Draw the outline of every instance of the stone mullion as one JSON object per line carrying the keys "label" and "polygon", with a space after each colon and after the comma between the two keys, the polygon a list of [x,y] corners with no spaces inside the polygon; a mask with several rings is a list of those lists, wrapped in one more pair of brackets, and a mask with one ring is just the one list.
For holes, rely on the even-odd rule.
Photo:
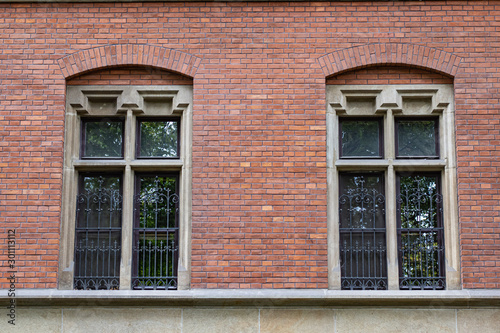
{"label": "stone mullion", "polygon": [[335,163],[338,159],[339,150],[338,135],[338,118],[335,113],[327,111],[327,124],[328,128],[327,135],[327,149],[329,153],[327,155],[327,180],[328,188],[327,199],[329,204],[327,206],[328,244],[328,281],[329,289],[340,290],[341,286],[340,248],[339,222],[338,203],[339,192],[338,179],[338,171]]}
{"label": "stone mullion", "polygon": [[132,242],[133,238],[133,218],[134,178],[134,173],[130,165],[135,155],[135,119],[132,110],[128,110],[127,113],[125,131],[125,154],[124,158],[127,164],[125,170],[123,184],[123,196],[122,219],[122,248],[121,255],[120,278],[120,289],[123,290],[131,289],[132,259],[132,252],[133,246]]}
{"label": "stone mullion", "polygon": [[384,134],[385,146],[385,156],[389,164],[387,168],[386,175],[386,230],[387,250],[388,284],[388,289],[393,290],[399,290],[399,276],[398,253],[397,221],[396,212],[396,180],[394,167],[392,163],[395,157],[395,138],[394,119],[392,110],[387,111]]}

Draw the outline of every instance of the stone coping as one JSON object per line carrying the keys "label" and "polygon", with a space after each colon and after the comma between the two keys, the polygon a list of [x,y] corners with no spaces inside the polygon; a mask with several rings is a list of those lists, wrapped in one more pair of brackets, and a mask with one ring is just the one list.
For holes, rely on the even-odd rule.
{"label": "stone coping", "polygon": [[[256,307],[296,306],[323,307],[327,306],[338,307],[366,306],[433,307],[500,307],[500,289],[428,291],[347,291],[319,289],[222,289],[199,289],[172,291],[144,291],[138,290],[92,291],[88,290],[84,291],[48,289],[16,289],[15,298],[17,306],[160,306],[164,307],[195,306],[236,306]],[[0,290],[0,306],[9,303],[12,298],[8,298],[8,290]]]}

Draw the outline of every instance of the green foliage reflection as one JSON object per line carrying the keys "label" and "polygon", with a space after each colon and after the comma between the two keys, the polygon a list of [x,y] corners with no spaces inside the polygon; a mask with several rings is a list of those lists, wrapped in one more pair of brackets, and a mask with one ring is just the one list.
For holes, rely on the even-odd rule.
{"label": "green foliage reflection", "polygon": [[123,131],[122,122],[118,121],[111,121],[90,121],[85,123],[85,136],[86,140],[85,145],[84,157],[122,157],[122,153]]}
{"label": "green foliage reflection", "polygon": [[178,196],[176,193],[176,178],[172,177],[163,177],[158,176],[154,177],[141,177],[141,188],[138,200],[140,205],[140,228],[172,228],[176,227],[176,215],[178,208]]}
{"label": "green foliage reflection", "polygon": [[174,121],[143,121],[140,125],[140,133],[141,137],[140,148],[140,157],[178,157],[178,122]]}

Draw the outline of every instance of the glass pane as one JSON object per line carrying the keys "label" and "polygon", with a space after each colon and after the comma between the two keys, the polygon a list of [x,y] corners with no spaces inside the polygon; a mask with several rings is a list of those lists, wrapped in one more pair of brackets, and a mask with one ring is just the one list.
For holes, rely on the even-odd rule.
{"label": "glass pane", "polygon": [[140,157],[178,157],[178,121],[142,121],[140,124]]}
{"label": "glass pane", "polygon": [[176,192],[176,176],[138,176],[139,192],[136,197],[135,208],[135,220],[133,248],[134,264],[132,287],[139,289],[176,289],[177,285],[178,232],[177,222],[179,198]]}
{"label": "glass pane", "polygon": [[140,177],[140,191],[137,199],[139,206],[139,228],[172,228],[176,227],[176,218],[178,210],[178,206],[179,198],[176,192],[176,178],[163,176]]}
{"label": "glass pane", "polygon": [[75,289],[105,289],[107,290],[119,288],[120,265],[121,245],[121,231],[95,232],[86,232],[77,232],[75,248],[75,276],[74,285]]}
{"label": "glass pane", "polygon": [[104,120],[102,121],[84,121],[84,128],[85,140],[84,144],[83,157],[123,157],[123,152],[122,148],[123,142],[123,121],[116,121]]}
{"label": "glass pane", "polygon": [[438,176],[417,175],[413,176],[399,176],[399,193],[397,197],[399,225],[398,230],[400,237],[399,250],[400,266],[400,289],[443,289],[445,285],[444,260],[444,246],[442,220],[442,197],[439,192],[438,181]]}
{"label": "glass pane", "polygon": [[400,176],[400,185],[398,201],[400,208],[401,228],[434,228],[438,227],[438,216],[441,212],[441,206],[442,198],[438,191],[437,176]]}
{"label": "glass pane", "polygon": [[178,248],[176,240],[176,231],[153,235],[141,232],[137,240],[134,245],[135,261],[137,265],[137,275],[133,282],[134,288],[150,289],[175,289],[176,285],[176,261]]}
{"label": "glass pane", "polygon": [[342,289],[361,290],[380,290],[387,289],[387,279],[385,215],[384,181],[381,174],[340,174],[340,188],[339,207],[341,276]]}
{"label": "glass pane", "polygon": [[379,141],[380,137],[380,122],[372,120],[341,120],[341,157],[381,157],[380,145]]}
{"label": "glass pane", "polygon": [[77,200],[77,228],[109,228],[121,226],[121,211],[122,199],[121,192],[120,177],[116,176],[83,176],[80,186],[80,191]]}
{"label": "glass pane", "polygon": [[75,243],[75,272],[74,285],[75,289],[119,289],[120,260],[121,248],[121,217],[122,209],[121,180],[120,176],[96,175],[81,175],[77,200],[76,236]]}
{"label": "glass pane", "polygon": [[340,204],[340,218],[341,228],[357,228],[361,229],[370,228],[385,228],[385,208],[384,185],[383,177],[378,174],[365,174],[361,175],[355,174],[341,174],[341,185],[339,202]]}
{"label": "glass pane", "polygon": [[398,149],[397,153],[398,157],[436,157],[437,153],[436,144],[438,139],[436,136],[436,121],[432,120],[397,120],[398,131],[397,144]]}

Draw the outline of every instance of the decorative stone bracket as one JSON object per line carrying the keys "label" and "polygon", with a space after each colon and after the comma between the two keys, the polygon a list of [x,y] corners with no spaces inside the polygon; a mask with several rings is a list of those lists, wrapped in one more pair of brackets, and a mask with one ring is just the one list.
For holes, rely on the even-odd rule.
{"label": "decorative stone bracket", "polygon": [[68,104],[78,115],[113,115],[125,113],[129,110],[136,114],[163,115],[181,114],[190,104],[190,97],[180,89],[172,89],[172,87],[164,86],[153,87],[133,86],[68,86],[67,96]]}

